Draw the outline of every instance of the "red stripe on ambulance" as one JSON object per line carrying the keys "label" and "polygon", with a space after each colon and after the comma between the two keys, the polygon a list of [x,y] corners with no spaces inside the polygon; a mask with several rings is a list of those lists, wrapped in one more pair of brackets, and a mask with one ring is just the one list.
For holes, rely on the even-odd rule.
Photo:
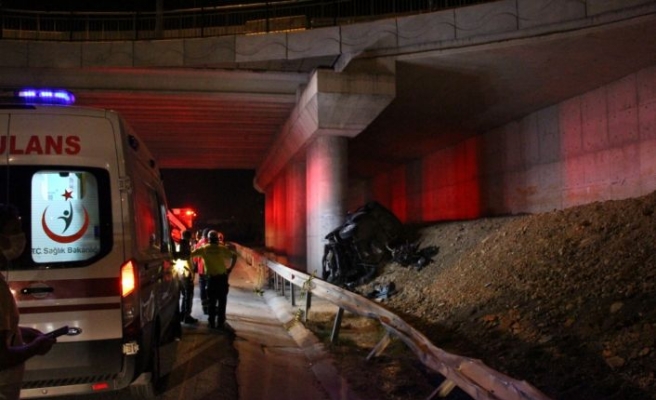
{"label": "red stripe on ambulance", "polygon": [[102,304],[82,304],[62,306],[54,306],[32,307],[19,307],[20,314],[52,313],[57,312],[93,311],[102,310],[116,309],[120,308],[120,303],[104,303]]}

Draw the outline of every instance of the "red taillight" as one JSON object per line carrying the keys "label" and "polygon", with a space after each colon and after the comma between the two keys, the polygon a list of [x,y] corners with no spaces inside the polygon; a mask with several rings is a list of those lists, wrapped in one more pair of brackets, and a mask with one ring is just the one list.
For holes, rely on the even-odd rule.
{"label": "red taillight", "polygon": [[138,309],[136,301],[138,281],[138,269],[136,264],[131,260],[125,262],[121,267],[120,271],[121,277],[121,298],[123,322],[123,326],[126,328],[137,320],[138,316]]}
{"label": "red taillight", "polygon": [[122,265],[121,270],[121,293],[124,298],[129,295],[135,290],[136,284],[135,273],[135,269],[131,260]]}
{"label": "red taillight", "polygon": [[95,391],[100,391],[109,389],[109,384],[105,382],[102,382],[98,383],[92,384],[92,390]]}

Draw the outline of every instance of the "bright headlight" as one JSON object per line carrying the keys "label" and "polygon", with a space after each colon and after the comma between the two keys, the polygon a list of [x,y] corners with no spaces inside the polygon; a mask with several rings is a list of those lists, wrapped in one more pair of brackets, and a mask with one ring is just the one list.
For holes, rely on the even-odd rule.
{"label": "bright headlight", "polygon": [[184,273],[185,268],[188,268],[188,261],[186,260],[180,259],[176,259],[174,262],[173,268],[175,272],[176,273],[180,275]]}

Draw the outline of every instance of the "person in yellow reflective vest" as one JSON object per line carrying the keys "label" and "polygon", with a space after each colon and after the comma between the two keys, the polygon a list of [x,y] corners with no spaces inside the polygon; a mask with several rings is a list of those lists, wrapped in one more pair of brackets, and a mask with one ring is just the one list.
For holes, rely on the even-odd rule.
{"label": "person in yellow reflective vest", "polygon": [[227,298],[229,287],[228,280],[228,276],[236,262],[237,256],[235,252],[228,247],[220,243],[219,239],[220,233],[212,229],[208,234],[208,243],[196,249],[191,252],[192,257],[197,256],[203,259],[207,281],[206,291],[209,303],[208,306],[208,324],[211,329],[225,330],[230,328],[226,325],[226,316]]}

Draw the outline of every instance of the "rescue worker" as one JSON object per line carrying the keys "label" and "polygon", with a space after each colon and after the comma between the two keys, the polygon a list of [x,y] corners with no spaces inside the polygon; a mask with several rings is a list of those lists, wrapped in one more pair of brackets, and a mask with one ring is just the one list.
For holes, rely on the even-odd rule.
{"label": "rescue worker", "polygon": [[192,256],[198,256],[203,258],[204,265],[207,278],[208,314],[208,325],[211,329],[228,330],[232,330],[226,323],[226,312],[228,289],[229,291],[228,276],[236,262],[237,256],[234,251],[219,242],[220,233],[212,229],[208,234],[208,243],[192,251]]}
{"label": "rescue worker", "polygon": [[[15,300],[2,273],[0,273],[0,399],[15,400],[19,398],[24,370],[24,364],[27,359],[37,355],[43,355],[49,352],[56,339],[47,335],[35,329],[19,326],[19,315]],[[19,257],[25,248],[25,237],[21,227],[20,218],[16,209],[12,206],[0,204],[0,267],[6,267],[10,261]]]}
{"label": "rescue worker", "polygon": [[195,324],[199,321],[191,315],[194,295],[194,282],[195,276],[191,260],[192,242],[192,232],[186,229],[182,234],[182,239],[180,242],[179,250],[174,255],[179,261],[180,269],[179,273],[180,283],[181,306],[180,307],[181,322],[188,324]]}

